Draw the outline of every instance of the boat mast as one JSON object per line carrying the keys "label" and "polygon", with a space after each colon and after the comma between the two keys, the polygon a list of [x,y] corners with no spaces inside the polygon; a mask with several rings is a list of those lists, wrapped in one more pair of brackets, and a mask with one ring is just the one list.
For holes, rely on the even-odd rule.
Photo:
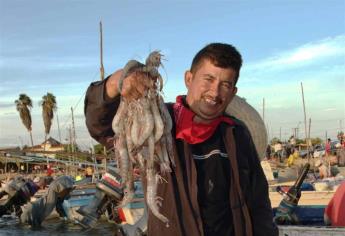
{"label": "boat mast", "polygon": [[301,81],[301,83],[302,98],[303,104],[304,118],[305,134],[305,140],[307,148],[307,153],[308,163],[310,158],[309,151],[309,144],[308,139],[307,124],[306,115],[305,102],[304,98],[303,85]]}
{"label": "boat mast", "polygon": [[[102,82],[104,79],[104,74],[103,57],[103,45],[102,28],[102,21],[100,21],[100,78]],[[105,170],[106,172],[107,164],[107,151],[105,146],[104,146],[103,150],[105,157]]]}

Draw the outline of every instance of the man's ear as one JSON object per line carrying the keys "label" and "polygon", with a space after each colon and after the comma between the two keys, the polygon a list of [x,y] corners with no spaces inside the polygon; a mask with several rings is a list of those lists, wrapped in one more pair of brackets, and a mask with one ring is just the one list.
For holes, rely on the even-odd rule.
{"label": "man's ear", "polygon": [[188,90],[192,82],[193,76],[192,72],[188,70],[185,72],[185,78],[184,78],[185,80],[185,84],[187,88]]}
{"label": "man's ear", "polygon": [[234,87],[231,93],[230,100],[230,102],[228,103],[230,103],[236,94],[237,92],[237,87]]}
{"label": "man's ear", "polygon": [[233,94],[233,96],[236,95],[238,90],[237,87],[234,87]]}

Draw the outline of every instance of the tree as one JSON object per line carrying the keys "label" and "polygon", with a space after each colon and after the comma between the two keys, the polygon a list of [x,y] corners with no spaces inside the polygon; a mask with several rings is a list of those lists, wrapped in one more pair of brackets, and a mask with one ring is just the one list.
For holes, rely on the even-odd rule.
{"label": "tree", "polygon": [[25,94],[20,94],[19,97],[19,99],[15,100],[15,102],[16,108],[20,115],[22,122],[29,132],[30,133],[31,145],[32,146],[33,146],[32,129],[32,122],[30,110],[33,106],[32,105],[32,101],[30,97],[29,97]]}
{"label": "tree", "polygon": [[96,144],[95,146],[94,144],[94,154],[103,154],[104,152],[103,153],[104,147],[104,146],[100,144]]}
{"label": "tree", "polygon": [[[51,124],[52,126],[52,121],[54,117],[54,111],[56,111],[57,107],[56,99],[54,95],[48,92],[47,94],[42,97],[42,102],[41,100],[40,104],[42,107],[42,113],[45,129],[45,139],[44,152],[46,148],[47,135],[50,133]],[[48,163],[48,158],[47,161]]]}
{"label": "tree", "polygon": [[322,143],[322,139],[318,137],[314,138],[311,138],[311,141],[313,146],[318,145],[320,145]]}
{"label": "tree", "polygon": [[271,145],[275,145],[276,143],[281,142],[279,138],[275,137],[273,139],[272,137],[271,143],[270,141]]}

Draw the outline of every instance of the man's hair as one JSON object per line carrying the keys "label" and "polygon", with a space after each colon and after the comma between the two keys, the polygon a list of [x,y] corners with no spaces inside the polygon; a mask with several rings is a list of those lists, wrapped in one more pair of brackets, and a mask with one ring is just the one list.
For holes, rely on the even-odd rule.
{"label": "man's hair", "polygon": [[209,60],[214,65],[221,68],[226,68],[224,69],[230,68],[236,71],[237,75],[235,80],[235,84],[239,78],[240,70],[242,63],[242,56],[235,47],[229,44],[221,43],[212,43],[207,45],[198,52],[193,59],[190,71],[194,73],[205,59]]}

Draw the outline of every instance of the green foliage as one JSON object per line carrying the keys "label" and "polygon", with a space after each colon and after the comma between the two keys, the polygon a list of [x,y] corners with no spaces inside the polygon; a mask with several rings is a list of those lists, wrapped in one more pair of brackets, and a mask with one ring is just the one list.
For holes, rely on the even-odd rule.
{"label": "green foliage", "polygon": [[[72,149],[72,145],[68,144],[65,144],[64,147],[64,151],[67,152],[72,152],[73,150]],[[74,145],[74,148],[75,152],[79,152],[80,150],[79,146],[78,145]]]}
{"label": "green foliage", "polygon": [[[312,144],[314,145],[323,143],[322,142],[322,138],[321,140],[318,136],[317,138],[311,138]],[[280,138],[274,137],[270,142],[271,145],[275,145],[277,142],[282,141],[278,139]],[[296,145],[305,144],[305,140],[303,139],[295,139],[296,141]]]}
{"label": "green foliage", "polygon": [[318,145],[322,143],[322,139],[318,137],[314,138],[311,138],[312,145]]}
{"label": "green foliage", "polygon": [[95,153],[93,154],[103,154],[104,152],[104,146],[100,144],[96,144],[95,146],[94,144],[94,151]]}
{"label": "green foliage", "polygon": [[276,137],[272,138],[272,140],[270,142],[271,145],[274,145],[280,141],[280,139]]}
{"label": "green foliage", "polygon": [[42,106],[42,113],[45,129],[45,133],[48,134],[49,134],[52,123],[53,117],[54,119],[54,111],[56,111],[57,107],[56,98],[53,94],[48,92],[47,94],[42,97],[42,101],[40,101],[40,105]]}
{"label": "green foliage", "polygon": [[19,113],[22,122],[29,132],[30,131],[32,130],[32,122],[30,110],[32,107],[32,101],[30,97],[29,97],[25,94],[20,94],[18,99],[16,100],[15,101],[16,108]]}
{"label": "green foliage", "polygon": [[303,144],[305,143],[305,140],[303,139],[296,139],[296,145]]}

